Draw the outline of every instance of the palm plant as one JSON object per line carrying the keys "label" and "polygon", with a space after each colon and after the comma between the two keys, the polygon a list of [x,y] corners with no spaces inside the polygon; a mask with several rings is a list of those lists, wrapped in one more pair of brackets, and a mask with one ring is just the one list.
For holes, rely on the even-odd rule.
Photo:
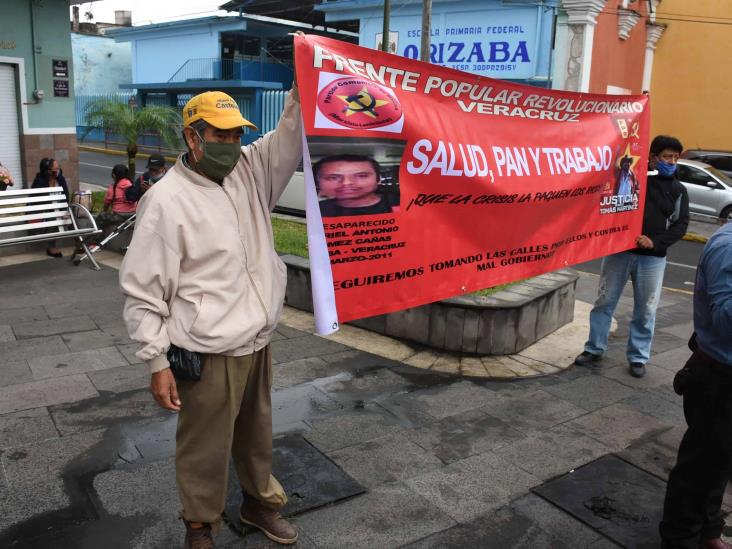
{"label": "palm plant", "polygon": [[180,116],[177,110],[167,106],[151,105],[143,107],[137,107],[113,100],[101,99],[90,104],[86,114],[86,130],[82,137],[82,141],[93,129],[99,129],[121,135],[126,141],[126,149],[130,173],[134,177],[136,165],[136,157],[138,150],[137,142],[140,135],[147,132],[157,133],[170,148],[179,148],[181,144],[178,131],[181,124]]}

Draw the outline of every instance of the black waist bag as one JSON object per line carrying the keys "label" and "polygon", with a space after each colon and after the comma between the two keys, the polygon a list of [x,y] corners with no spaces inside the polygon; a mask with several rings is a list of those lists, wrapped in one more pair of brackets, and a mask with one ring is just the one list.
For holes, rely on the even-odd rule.
{"label": "black waist bag", "polygon": [[[693,382],[694,378],[693,372],[687,362],[682,369],[677,372],[673,380],[673,389],[676,394],[683,395],[687,387]],[[699,347],[698,345],[696,333],[694,332],[690,338],[688,345],[689,349],[693,352],[697,351]]]}
{"label": "black waist bag", "polygon": [[715,389],[715,394],[722,398],[727,399],[732,392],[732,365],[720,362],[706,354],[700,347],[698,343],[696,333],[694,333],[689,341],[688,345],[694,354],[682,369],[678,371],[673,380],[673,387],[676,394],[683,395],[692,386],[701,384]]}
{"label": "black waist bag", "polygon": [[171,371],[177,380],[198,381],[201,379],[202,367],[202,357],[200,353],[183,349],[172,344],[167,352],[167,357]]}

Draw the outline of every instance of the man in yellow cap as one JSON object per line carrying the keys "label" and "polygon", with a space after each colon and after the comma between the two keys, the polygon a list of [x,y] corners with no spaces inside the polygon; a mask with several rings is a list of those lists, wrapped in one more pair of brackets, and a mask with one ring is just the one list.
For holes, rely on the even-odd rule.
{"label": "man in yellow cap", "polygon": [[[188,151],[180,156],[171,170],[143,196],[138,207],[135,233],[119,274],[122,291],[127,296],[123,315],[131,337],[142,344],[137,356],[151,367],[151,392],[162,407],[179,413],[176,440],[176,477],[182,505],[181,515],[186,525],[185,548],[213,548],[212,532],[217,532],[226,497],[228,462],[232,455],[244,497],[240,520],[263,531],[268,538],[283,544],[296,543],[298,530],[277,512],[287,501],[283,488],[271,473],[272,453],[271,398],[272,369],[269,343],[281,314],[286,280],[286,268],[274,250],[270,213],[302,158],[300,100],[295,87],[289,94],[277,128],[245,148],[239,143],[244,127],[257,128],[242,116],[235,101],[224,92],[210,91],[193,97],[183,108],[183,133]],[[200,376],[194,365],[197,358],[201,361]]]}

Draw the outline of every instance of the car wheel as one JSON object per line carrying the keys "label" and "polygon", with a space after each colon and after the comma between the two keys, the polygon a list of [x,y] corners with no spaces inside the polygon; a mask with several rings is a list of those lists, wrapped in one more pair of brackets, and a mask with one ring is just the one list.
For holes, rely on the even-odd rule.
{"label": "car wheel", "polygon": [[723,209],[720,215],[720,222],[724,223],[732,220],[732,205],[728,206]]}

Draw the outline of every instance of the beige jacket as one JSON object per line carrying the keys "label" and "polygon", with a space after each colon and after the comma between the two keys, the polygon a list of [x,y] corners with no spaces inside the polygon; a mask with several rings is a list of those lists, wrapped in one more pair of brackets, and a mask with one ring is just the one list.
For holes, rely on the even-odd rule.
{"label": "beige jacket", "polygon": [[270,213],[285,188],[302,157],[301,120],[298,93],[293,90],[288,96],[278,127],[250,145],[243,147],[240,161],[221,186],[184,166],[180,156],[172,169],[144,195],[139,204],[134,235],[120,270],[120,288],[126,297],[124,317],[131,338],[142,344],[136,356],[148,363],[153,373],[168,367],[166,352],[171,343],[191,351],[236,356],[250,354],[268,345],[281,313],[286,283],[286,268],[274,250]]}

